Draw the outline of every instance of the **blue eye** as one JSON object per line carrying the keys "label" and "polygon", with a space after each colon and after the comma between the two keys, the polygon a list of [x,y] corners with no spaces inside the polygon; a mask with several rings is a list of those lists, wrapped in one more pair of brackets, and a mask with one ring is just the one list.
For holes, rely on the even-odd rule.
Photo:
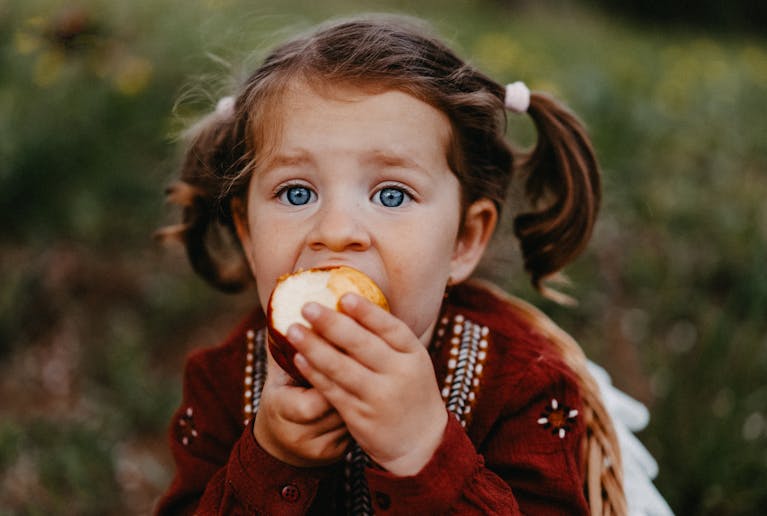
{"label": "blue eye", "polygon": [[381,189],[375,194],[374,199],[383,206],[392,208],[400,206],[410,199],[410,195],[400,188],[387,187]]}
{"label": "blue eye", "polygon": [[287,186],[278,193],[278,198],[283,202],[291,205],[298,206],[305,205],[312,201],[316,198],[316,194],[311,189],[304,186]]}

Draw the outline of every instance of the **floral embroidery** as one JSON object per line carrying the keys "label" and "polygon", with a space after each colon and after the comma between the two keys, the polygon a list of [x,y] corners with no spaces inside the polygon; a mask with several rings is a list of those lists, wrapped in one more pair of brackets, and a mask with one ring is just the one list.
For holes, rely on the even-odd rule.
{"label": "floral embroidery", "polygon": [[193,418],[193,411],[192,407],[187,407],[186,411],[181,416],[178,420],[178,439],[184,446],[188,446],[192,440],[198,436],[198,432],[195,428]]}
{"label": "floral embroidery", "polygon": [[553,435],[558,435],[559,438],[564,438],[566,434],[570,429],[570,424],[574,421],[578,414],[578,410],[570,408],[566,406],[560,406],[558,401],[553,398],[550,403],[544,410],[536,422],[541,425],[546,429],[551,429]]}

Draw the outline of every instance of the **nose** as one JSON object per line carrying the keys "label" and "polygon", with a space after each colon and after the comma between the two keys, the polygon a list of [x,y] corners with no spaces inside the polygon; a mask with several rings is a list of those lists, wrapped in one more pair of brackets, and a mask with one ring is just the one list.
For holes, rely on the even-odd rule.
{"label": "nose", "polygon": [[333,252],[350,251],[363,251],[371,246],[371,236],[363,221],[362,206],[357,206],[342,199],[332,200],[326,200],[315,216],[312,228],[308,235],[309,247],[313,250],[328,250]]}

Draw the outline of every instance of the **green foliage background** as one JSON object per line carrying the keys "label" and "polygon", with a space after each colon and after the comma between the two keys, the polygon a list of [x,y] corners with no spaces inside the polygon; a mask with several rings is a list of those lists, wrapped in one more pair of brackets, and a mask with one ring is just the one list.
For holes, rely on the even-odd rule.
{"label": "green foliage background", "polygon": [[[187,121],[212,106],[272,42],[329,17],[363,11],[393,11],[425,16],[472,61],[500,81],[525,80],[532,88],[550,91],[568,103],[588,124],[604,169],[605,204],[591,247],[568,271],[579,306],[565,309],[544,301],[528,289],[508,230],[502,230],[483,272],[542,307],[576,337],[594,360],[607,367],[618,385],[650,406],[653,419],[641,437],[661,464],[657,485],[678,514],[760,515],[767,502],[767,201],[767,43],[760,37],[636,25],[567,1],[544,7],[475,0],[443,2],[349,1],[315,3],[295,1],[179,0],[117,2],[82,0],[74,6],[51,0],[0,0],[0,213],[4,219],[0,249],[0,514],[146,514],[173,474],[163,434],[180,395],[180,373],[187,350],[215,343],[253,302],[252,294],[230,297],[213,292],[192,275],[179,249],[161,249],[151,239],[152,231],[176,218],[163,204],[162,189],[172,180],[178,157],[174,137]],[[513,119],[509,131],[523,146],[534,141],[528,119]]]}

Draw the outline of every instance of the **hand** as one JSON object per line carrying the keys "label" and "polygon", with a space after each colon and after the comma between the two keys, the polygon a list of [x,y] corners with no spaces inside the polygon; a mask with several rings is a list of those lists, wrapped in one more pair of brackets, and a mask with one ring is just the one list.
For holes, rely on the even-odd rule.
{"label": "hand", "polygon": [[281,461],[295,466],[304,467],[320,466],[338,461],[345,453],[351,441],[349,434],[339,414],[317,390],[298,386],[286,372],[280,368],[268,352],[267,376],[262,392],[253,430],[254,436],[263,449]]}
{"label": "hand", "polygon": [[340,301],[341,313],[314,303],[307,303],[302,312],[313,328],[294,325],[288,330],[287,338],[298,352],[294,360],[301,373],[338,412],[356,441],[378,465],[399,476],[415,475],[428,462],[441,441],[447,422],[447,413],[440,394],[432,364],[425,347],[402,321],[369,301],[355,294],[345,294]]}

